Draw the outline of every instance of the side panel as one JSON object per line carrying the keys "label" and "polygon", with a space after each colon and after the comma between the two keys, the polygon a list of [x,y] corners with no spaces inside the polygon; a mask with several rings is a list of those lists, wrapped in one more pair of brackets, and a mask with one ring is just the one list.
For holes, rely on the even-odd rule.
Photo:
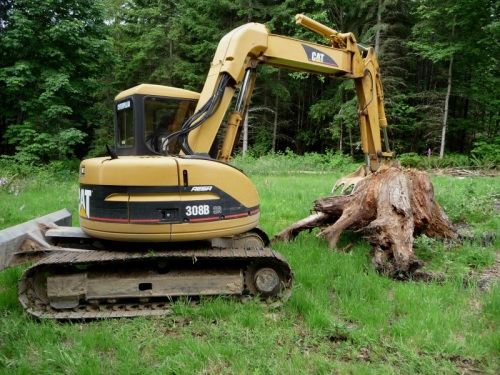
{"label": "side panel", "polygon": [[97,221],[110,222],[121,222],[125,223],[129,221],[128,202],[128,192],[126,187],[122,186],[111,186],[95,184],[84,184],[80,183],[80,193],[79,218],[85,218]]}
{"label": "side panel", "polygon": [[89,235],[104,239],[134,241],[184,241],[199,240],[232,235],[247,231],[258,225],[260,209],[257,191],[248,178],[240,170],[214,160],[174,157],[123,157],[116,159],[92,159],[82,162],[80,180],[80,205],[79,210],[81,227]]}

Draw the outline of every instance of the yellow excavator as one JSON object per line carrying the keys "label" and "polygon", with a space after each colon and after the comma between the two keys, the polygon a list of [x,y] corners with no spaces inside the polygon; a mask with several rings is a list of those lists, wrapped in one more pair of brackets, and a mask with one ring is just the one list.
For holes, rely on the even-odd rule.
{"label": "yellow excavator", "polygon": [[[108,147],[109,156],[81,161],[79,172],[79,227],[66,226],[65,218],[51,215],[0,235],[0,242],[9,248],[0,259],[0,268],[28,261],[36,263],[25,271],[19,283],[19,299],[28,313],[41,318],[76,319],[167,314],[169,302],[176,298],[221,295],[254,296],[270,300],[286,300],[290,294],[294,278],[291,268],[280,254],[269,248],[269,238],[259,226],[260,204],[256,188],[244,173],[228,163],[240,134],[240,126],[247,113],[259,65],[263,64],[341,79],[354,79],[359,106],[362,147],[366,157],[366,166],[339,182],[336,187],[353,188],[358,180],[390,162],[394,156],[388,147],[382,89],[378,65],[373,49],[358,45],[352,33],[342,34],[303,15],[296,15],[296,22],[323,36],[326,43],[322,45],[272,34],[263,24],[251,23],[235,29],[223,37],[219,44],[201,93],[165,86],[142,84],[120,93],[115,100],[115,147]],[[220,149],[216,140],[226,121],[228,117]],[[382,150],[382,132],[385,139],[386,151]],[[234,100],[234,107],[227,118],[228,110]]]}

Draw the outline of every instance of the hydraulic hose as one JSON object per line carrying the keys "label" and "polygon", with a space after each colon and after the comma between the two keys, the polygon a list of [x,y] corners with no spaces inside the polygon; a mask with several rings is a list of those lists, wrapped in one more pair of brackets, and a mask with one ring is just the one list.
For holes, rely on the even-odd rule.
{"label": "hydraulic hose", "polygon": [[186,155],[193,155],[194,152],[189,145],[188,138],[189,133],[200,126],[217,111],[220,105],[225,89],[232,79],[226,72],[221,77],[221,78],[215,91],[211,98],[183,124],[180,130],[167,136],[164,142],[168,143],[171,138],[178,137],[181,149]]}

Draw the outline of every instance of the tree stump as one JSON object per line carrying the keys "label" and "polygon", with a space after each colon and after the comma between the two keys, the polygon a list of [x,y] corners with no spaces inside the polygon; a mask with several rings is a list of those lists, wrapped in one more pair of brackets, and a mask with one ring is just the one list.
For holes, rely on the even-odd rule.
{"label": "tree stump", "polygon": [[449,219],[434,198],[434,189],[427,172],[392,167],[383,171],[371,174],[361,181],[351,195],[333,196],[324,197],[315,201],[314,208],[316,213],[289,226],[276,235],[275,240],[290,241],[302,231],[318,227],[323,229],[318,236],[327,238],[330,249],[336,249],[339,238],[343,231],[348,230],[365,233],[365,237],[372,246],[371,259],[377,271],[398,278],[408,278],[419,268],[425,264],[413,254],[413,237],[423,234],[429,237],[437,237],[445,239],[457,239],[457,233]]}

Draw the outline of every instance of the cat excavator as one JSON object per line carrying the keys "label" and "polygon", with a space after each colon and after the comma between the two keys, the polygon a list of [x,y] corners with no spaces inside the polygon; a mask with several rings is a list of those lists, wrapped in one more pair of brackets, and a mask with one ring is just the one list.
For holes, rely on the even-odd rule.
{"label": "cat excavator", "polygon": [[[247,113],[256,80],[258,66],[262,64],[320,75],[334,79],[353,79],[358,97],[362,145],[367,164],[335,186],[353,187],[359,179],[389,163],[394,158],[388,147],[382,88],[377,60],[373,50],[357,44],[353,33],[340,33],[303,15],[296,15],[296,22],[324,37],[325,45],[272,34],[264,24],[250,23],[235,29],[223,37],[218,46],[201,93],[166,86],[142,84],[122,92],[115,97],[115,146],[108,148],[108,156],[83,160],[79,169],[79,227],[67,226],[67,218],[52,215],[0,233],[0,244],[4,245],[0,268],[29,261],[35,263],[26,269],[19,283],[19,300],[29,314],[40,318],[77,319],[167,314],[170,301],[179,298],[222,295],[253,296],[270,301],[284,301],[290,295],[294,277],[290,266],[281,254],[269,248],[269,238],[259,226],[260,204],[256,188],[244,173],[229,163],[240,134],[241,124]],[[386,151],[382,150],[382,133],[385,139]],[[218,149],[217,137],[223,138]]]}

